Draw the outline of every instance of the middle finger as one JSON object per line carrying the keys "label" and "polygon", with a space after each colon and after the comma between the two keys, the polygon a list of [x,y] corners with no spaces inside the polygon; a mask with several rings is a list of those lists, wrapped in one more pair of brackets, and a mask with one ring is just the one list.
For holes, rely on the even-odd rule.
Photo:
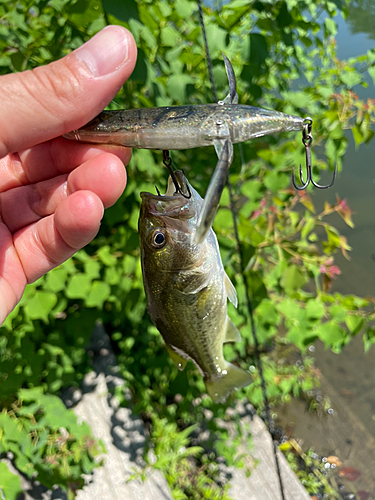
{"label": "middle finger", "polygon": [[12,189],[0,194],[0,217],[12,233],[39,220],[44,217],[54,213],[58,205],[72,193],[79,190],[89,190],[98,195],[106,208],[113,205],[121,195],[126,185],[126,172],[122,161],[115,155],[108,153],[103,153],[90,159],[68,174],[58,176],[52,179]]}

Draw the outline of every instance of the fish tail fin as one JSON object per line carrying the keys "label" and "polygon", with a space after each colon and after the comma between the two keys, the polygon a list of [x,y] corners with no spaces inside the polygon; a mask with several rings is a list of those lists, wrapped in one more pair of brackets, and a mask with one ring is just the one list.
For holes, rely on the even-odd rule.
{"label": "fish tail fin", "polygon": [[[214,402],[219,402],[226,399],[232,390],[244,387],[252,383],[253,379],[250,373],[230,363],[226,363],[225,371],[224,369],[221,376],[205,380],[207,392]],[[223,374],[226,370],[227,374]]]}

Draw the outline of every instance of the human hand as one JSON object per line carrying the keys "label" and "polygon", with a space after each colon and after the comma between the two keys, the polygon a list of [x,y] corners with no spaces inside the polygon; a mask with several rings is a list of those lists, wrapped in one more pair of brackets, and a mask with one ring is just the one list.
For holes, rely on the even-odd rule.
{"label": "human hand", "polygon": [[82,126],[94,117],[110,102],[133,71],[136,59],[136,47],[132,35],[121,26],[109,26],[96,35],[88,42],[61,60],[33,70],[0,77],[0,125],[0,325],[19,301],[26,286],[66,260],[93,239],[98,232],[104,209],[115,203],[126,187],[126,175],[124,165],[130,161],[131,149],[112,146],[96,146],[65,140],[61,135]]}

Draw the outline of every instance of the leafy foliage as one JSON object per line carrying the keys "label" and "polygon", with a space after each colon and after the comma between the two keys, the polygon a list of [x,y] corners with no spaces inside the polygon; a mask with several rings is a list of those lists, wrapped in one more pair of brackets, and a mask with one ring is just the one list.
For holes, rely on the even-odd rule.
{"label": "leafy foliage", "polygon": [[[84,482],[82,474],[91,472],[99,464],[93,460],[98,454],[104,452],[103,446],[96,443],[91,436],[89,427],[84,423],[78,425],[76,417],[72,410],[67,410],[59,397],[51,395],[45,395],[39,389],[21,389],[18,393],[19,399],[6,412],[5,408],[0,415],[0,453],[12,452],[16,467],[28,477],[36,477],[41,483],[50,488],[58,484],[68,491],[68,497],[73,498],[77,489],[83,486]],[[12,490],[17,494],[20,488],[19,480],[14,479],[13,474],[8,473],[2,476],[2,487],[6,494],[5,498],[12,498],[11,493],[7,496],[7,490]]]}
{"label": "leafy foliage", "polygon": [[3,498],[10,500],[15,500],[22,491],[21,486],[21,481],[19,477],[10,471],[6,463],[4,462],[0,462],[0,493]]}
{"label": "leafy foliage", "polygon": [[[75,426],[68,411],[60,407],[60,420],[75,440],[65,442],[61,450],[57,445],[62,435],[52,418],[56,399],[51,396],[65,386],[79,383],[89,366],[85,348],[95,322],[100,320],[111,336],[121,371],[133,396],[135,406],[149,426],[157,466],[167,473],[175,498],[226,498],[216,487],[220,474],[211,464],[222,457],[230,465],[243,463],[235,453],[243,434],[235,408],[238,397],[262,407],[262,401],[235,242],[228,193],[224,192],[215,224],[224,264],[240,296],[238,312],[229,304],[229,313],[241,332],[244,342],[225,346],[225,358],[253,369],[255,384],[231,396],[226,405],[215,404],[205,395],[203,382],[192,363],[181,374],[167,356],[161,337],[147,316],[141,275],[137,227],[140,193],[166,184],[166,171],[162,168],[160,153],[138,149],[128,169],[128,186],[118,203],[107,211],[96,240],[66,263],[28,287],[19,306],[11,314],[0,331],[0,404],[4,407],[3,426],[20,421],[19,439],[0,442],[18,452],[35,436],[52,446],[50,453],[44,445],[29,447],[24,455],[30,471],[37,471],[44,485],[60,484],[71,491],[80,486],[80,473],[92,469],[91,455],[81,429]],[[247,274],[254,302],[256,326],[264,352],[265,372],[270,398],[285,401],[309,391],[317,382],[316,373],[308,357],[296,365],[275,354],[297,347],[303,352],[318,338],[337,352],[356,335],[362,335],[366,350],[375,342],[374,299],[331,293],[331,283],[341,273],[333,261],[337,251],[347,256],[351,247],[326,217],[340,216],[352,227],[351,211],[344,199],[316,214],[312,192],[297,194],[289,188],[291,168],[305,160],[299,135],[284,135],[263,137],[236,149],[231,175]],[[204,15],[219,97],[227,94],[227,83],[221,52],[225,52],[232,62],[237,77],[240,102],[314,118],[314,175],[341,162],[347,146],[345,130],[350,128],[357,145],[369,142],[373,137],[374,101],[361,102],[355,94],[356,85],[364,85],[367,74],[375,78],[375,50],[356,60],[340,61],[335,57],[335,15],[339,9],[347,13],[347,1],[284,0],[277,2],[234,0],[217,9],[204,7]],[[0,3],[0,73],[29,69],[64,56],[109,23],[121,24],[133,31],[138,47],[138,66],[109,108],[129,108],[213,102],[196,2],[190,0],[120,1],[110,0],[22,0]],[[192,185],[204,194],[217,159],[212,147],[173,153],[174,161],[185,170]],[[238,433],[230,441],[228,431],[220,425],[221,420],[231,420]],[[27,406],[11,406],[21,398]],[[184,480],[196,485],[196,494]],[[19,467],[27,466],[17,457]]]}

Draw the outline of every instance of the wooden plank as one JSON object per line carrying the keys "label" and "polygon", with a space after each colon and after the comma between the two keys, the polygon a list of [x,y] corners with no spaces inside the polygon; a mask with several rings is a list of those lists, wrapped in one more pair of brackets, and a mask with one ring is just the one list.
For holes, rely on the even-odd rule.
{"label": "wooden plank", "polygon": [[[245,448],[240,451],[247,453],[245,467],[251,471],[249,478],[243,469],[231,468],[232,475],[230,493],[235,500],[282,500],[278,475],[277,476],[272,440],[267,428],[264,423],[252,410],[251,405],[247,405],[246,408],[239,406],[238,411],[242,414],[240,422],[248,428],[253,440],[254,448],[249,452]],[[278,456],[285,498],[287,500],[311,500],[309,496],[299,480],[290,467],[282,453],[278,449]]]}
{"label": "wooden plank", "polygon": [[131,408],[120,407],[116,397],[111,394],[111,388],[117,385],[124,385],[124,381],[117,374],[116,359],[111,349],[109,339],[102,327],[97,327],[93,333],[90,345],[97,354],[94,359],[94,372],[89,373],[85,378],[82,388],[83,395],[79,402],[74,408],[76,415],[90,425],[94,438],[103,440],[106,450],[103,466],[95,470],[93,476],[88,477],[88,484],[78,492],[77,500],[144,500],[172,500],[171,493],[164,477],[160,471],[150,471],[145,482],[139,480],[127,481],[134,472],[144,467],[143,450],[146,441],[143,422],[139,417],[134,415]]}

